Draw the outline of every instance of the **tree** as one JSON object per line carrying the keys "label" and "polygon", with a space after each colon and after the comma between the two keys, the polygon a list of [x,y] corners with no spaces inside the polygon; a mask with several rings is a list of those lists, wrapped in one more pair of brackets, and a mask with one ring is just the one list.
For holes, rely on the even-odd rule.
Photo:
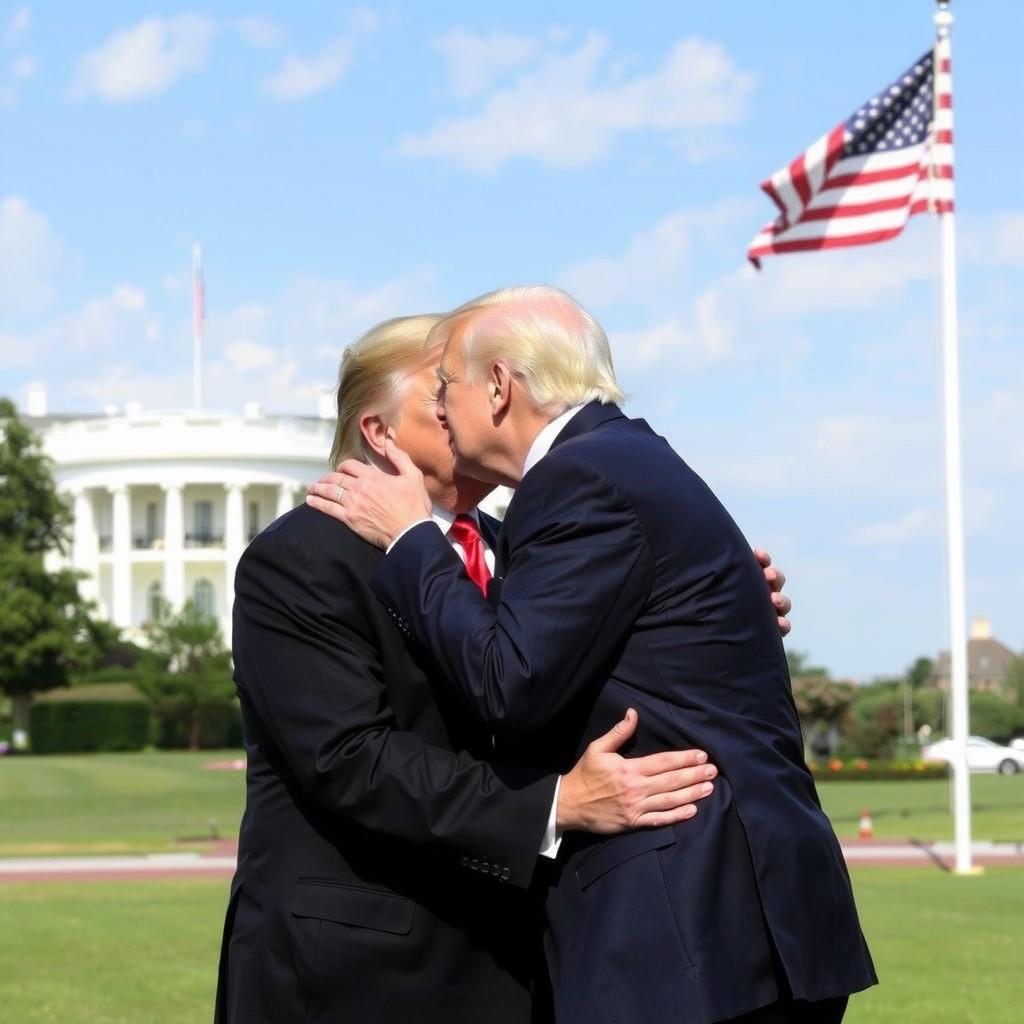
{"label": "tree", "polygon": [[907,671],[907,678],[912,690],[917,690],[928,685],[932,682],[934,674],[934,661],[927,657],[918,657]]}
{"label": "tree", "polygon": [[801,674],[792,679],[792,690],[795,704],[809,745],[814,752],[829,755],[833,754],[838,739],[837,727],[853,700],[854,686],[850,683],[830,680],[826,675],[811,675]]}
{"label": "tree", "polygon": [[829,673],[826,668],[810,665],[808,653],[792,650],[787,650],[786,654],[789,673],[792,680],[803,676],[828,677]]}
{"label": "tree", "polygon": [[1009,700],[1016,704],[1022,719],[1021,725],[1024,725],[1024,657],[1018,657],[1009,666],[1005,681],[1005,691]]}
{"label": "tree", "polygon": [[209,710],[230,705],[236,695],[231,678],[230,659],[217,623],[189,601],[179,613],[173,614],[168,608],[149,628],[149,649],[141,664],[140,687],[150,699],[158,716],[162,718],[182,717],[188,723],[189,749],[198,750],[203,717]]}
{"label": "tree", "polygon": [[41,438],[21,421],[12,402],[0,397],[0,689],[11,697],[14,727],[27,731],[30,705],[33,693],[67,685],[71,674],[89,666],[94,659],[98,628],[89,615],[92,605],[81,598],[77,586],[80,574],[68,569],[48,570],[47,555],[67,553],[72,514],[57,492],[50,462],[43,452]]}

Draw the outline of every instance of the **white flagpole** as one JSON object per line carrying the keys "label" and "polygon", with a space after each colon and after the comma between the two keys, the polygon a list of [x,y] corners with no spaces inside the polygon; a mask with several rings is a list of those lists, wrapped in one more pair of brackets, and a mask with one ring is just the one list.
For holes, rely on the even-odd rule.
{"label": "white flagpole", "polygon": [[195,243],[193,249],[193,409],[198,412],[202,406],[202,374],[201,365],[205,310],[204,283],[202,275],[202,261],[200,244]]}
{"label": "white flagpole", "polygon": [[[955,231],[954,213],[950,210],[939,214],[941,239],[943,369],[944,383],[945,456],[951,675],[950,699],[953,748],[953,802],[955,837],[955,870],[957,874],[972,874],[970,785],[966,746],[969,733],[969,698],[967,656],[962,470],[961,453]],[[938,0],[939,8],[934,17],[937,33],[934,73],[937,83],[944,62],[950,58],[950,28],[954,20],[946,0]]]}

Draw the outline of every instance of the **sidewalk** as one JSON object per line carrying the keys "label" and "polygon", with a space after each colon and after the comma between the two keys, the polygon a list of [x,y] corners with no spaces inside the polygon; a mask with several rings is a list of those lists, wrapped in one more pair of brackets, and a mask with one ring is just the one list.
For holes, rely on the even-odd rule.
{"label": "sidewalk", "polygon": [[[236,844],[229,840],[220,843],[209,853],[171,853],[125,856],[13,858],[0,860],[0,882],[118,880],[135,880],[157,878],[229,878],[236,867]],[[954,862],[954,846],[950,841],[929,844],[886,840],[853,841],[842,842],[844,856],[851,867],[932,866],[942,870],[950,870]],[[973,862],[981,866],[1024,866],[1024,843],[1001,843],[977,842],[972,844]]]}

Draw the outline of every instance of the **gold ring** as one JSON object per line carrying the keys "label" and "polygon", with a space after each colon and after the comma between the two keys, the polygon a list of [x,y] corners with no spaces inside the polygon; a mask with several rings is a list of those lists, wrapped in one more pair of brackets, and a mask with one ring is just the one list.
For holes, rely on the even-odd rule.
{"label": "gold ring", "polygon": [[340,485],[336,485],[336,500],[340,505],[345,490],[344,486]]}

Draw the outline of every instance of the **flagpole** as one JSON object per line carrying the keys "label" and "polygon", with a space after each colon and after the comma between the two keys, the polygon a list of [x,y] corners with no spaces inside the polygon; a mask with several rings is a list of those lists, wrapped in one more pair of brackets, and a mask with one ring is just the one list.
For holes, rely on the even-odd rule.
{"label": "flagpole", "polygon": [[[961,448],[955,221],[953,210],[945,209],[939,213],[941,241],[942,335],[944,394],[945,457],[951,681],[950,698],[953,747],[952,756],[954,829],[955,833],[955,873],[963,875],[972,874],[970,784],[966,746],[969,733],[969,701],[967,657],[963,496]],[[953,22],[948,0],[938,0],[938,10],[934,17],[937,33],[935,77],[948,72],[950,28]]]}
{"label": "flagpole", "polygon": [[201,368],[204,321],[204,304],[201,248],[198,242],[193,247],[193,409],[198,412],[202,406],[202,375]]}

